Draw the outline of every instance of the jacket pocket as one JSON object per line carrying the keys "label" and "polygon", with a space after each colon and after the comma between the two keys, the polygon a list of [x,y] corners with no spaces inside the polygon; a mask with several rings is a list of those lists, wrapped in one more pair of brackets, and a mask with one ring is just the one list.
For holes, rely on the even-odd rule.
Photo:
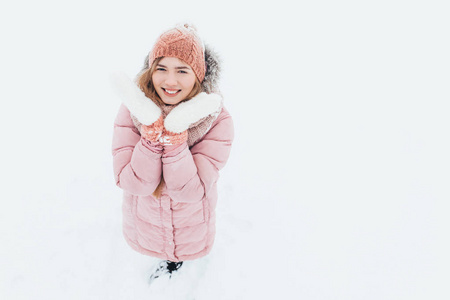
{"label": "jacket pocket", "polygon": [[204,201],[193,203],[174,203],[172,207],[173,213],[173,225],[175,228],[179,228],[198,225],[205,222]]}

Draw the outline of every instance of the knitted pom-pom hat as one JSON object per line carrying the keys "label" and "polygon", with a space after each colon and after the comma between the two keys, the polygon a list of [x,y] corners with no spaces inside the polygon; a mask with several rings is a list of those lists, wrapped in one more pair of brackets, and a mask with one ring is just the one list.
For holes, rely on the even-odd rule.
{"label": "knitted pom-pom hat", "polygon": [[163,33],[157,40],[152,50],[149,55],[149,67],[153,64],[154,60],[160,57],[175,57],[180,59],[190,65],[200,82],[202,82],[205,76],[206,71],[205,56],[203,44],[201,40],[198,36],[194,27],[188,24],[180,25]]}

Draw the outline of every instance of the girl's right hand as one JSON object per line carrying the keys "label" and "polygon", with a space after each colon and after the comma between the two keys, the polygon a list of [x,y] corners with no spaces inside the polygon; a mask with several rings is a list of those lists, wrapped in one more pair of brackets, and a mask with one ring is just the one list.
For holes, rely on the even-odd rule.
{"label": "girl's right hand", "polygon": [[161,115],[159,119],[155,122],[150,125],[146,125],[142,124],[140,130],[141,136],[145,138],[146,140],[154,142],[158,142],[160,139],[163,133],[164,129],[164,123],[162,115]]}
{"label": "girl's right hand", "polygon": [[112,73],[110,79],[116,92],[130,112],[141,124],[145,125],[150,126],[156,122],[161,118],[161,110],[151,99],[147,98],[143,91],[138,87],[136,83],[131,80],[125,73],[122,72]]}

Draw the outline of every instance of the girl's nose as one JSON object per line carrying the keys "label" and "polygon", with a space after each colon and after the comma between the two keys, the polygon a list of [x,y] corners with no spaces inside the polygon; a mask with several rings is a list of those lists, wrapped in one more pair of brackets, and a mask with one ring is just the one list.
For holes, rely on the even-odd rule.
{"label": "girl's nose", "polygon": [[169,86],[175,86],[177,85],[177,81],[175,75],[173,74],[168,74],[167,78],[166,76],[165,84]]}

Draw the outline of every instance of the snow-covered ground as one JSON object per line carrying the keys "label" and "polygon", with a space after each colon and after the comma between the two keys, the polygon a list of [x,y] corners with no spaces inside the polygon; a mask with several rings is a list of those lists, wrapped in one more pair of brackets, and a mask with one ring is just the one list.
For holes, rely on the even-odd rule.
{"label": "snow-covered ground", "polygon": [[[0,275],[0,299],[273,299],[449,299],[449,267],[450,134],[449,86],[450,78],[449,11],[444,1],[319,1],[302,2],[278,1],[177,1],[154,3],[150,1],[44,1],[3,3],[0,14],[1,42],[1,146]],[[236,138],[229,162],[220,176],[216,246],[210,255],[200,260],[185,263],[178,275],[169,281],[162,279],[149,286],[147,280],[155,260],[134,252],[125,243],[121,231],[121,190],[114,185],[110,147],[113,121],[119,105],[108,80],[109,74],[120,69],[134,76],[159,33],[182,21],[193,21],[206,41],[222,54],[224,65],[222,85],[226,105],[235,120]]]}

